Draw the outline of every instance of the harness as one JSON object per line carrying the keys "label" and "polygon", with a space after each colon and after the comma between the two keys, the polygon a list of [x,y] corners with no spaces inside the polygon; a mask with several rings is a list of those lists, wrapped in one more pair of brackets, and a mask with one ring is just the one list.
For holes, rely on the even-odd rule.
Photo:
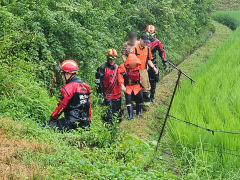
{"label": "harness", "polygon": [[140,75],[139,70],[131,71],[130,70],[128,67],[127,69],[125,65],[126,72],[122,73],[122,74],[124,78],[125,85],[131,85],[129,86],[133,85],[140,84]]}
{"label": "harness", "polygon": [[115,69],[113,75],[113,77],[112,78],[109,86],[104,93],[104,97],[106,98],[110,95],[114,88],[117,82],[117,75],[118,69],[118,65],[115,65]]}

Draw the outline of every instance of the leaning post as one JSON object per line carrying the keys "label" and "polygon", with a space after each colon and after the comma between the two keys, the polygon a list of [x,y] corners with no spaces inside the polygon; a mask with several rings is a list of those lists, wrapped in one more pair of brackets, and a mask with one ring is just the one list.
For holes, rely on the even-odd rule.
{"label": "leaning post", "polygon": [[172,105],[176,92],[177,88],[179,84],[182,73],[182,72],[179,68],[178,70],[178,79],[177,79],[173,94],[168,108],[165,118],[163,126],[160,133],[156,147],[155,152],[157,152],[159,145],[160,142],[164,132],[168,117],[169,117],[169,115]]}

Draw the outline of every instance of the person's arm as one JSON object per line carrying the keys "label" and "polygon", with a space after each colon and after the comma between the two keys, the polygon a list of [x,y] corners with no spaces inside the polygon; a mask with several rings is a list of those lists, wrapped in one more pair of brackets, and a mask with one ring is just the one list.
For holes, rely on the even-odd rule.
{"label": "person's arm", "polygon": [[148,65],[154,70],[155,74],[158,74],[158,70],[155,66],[151,60],[148,60]]}
{"label": "person's arm", "polygon": [[97,92],[100,94],[103,93],[103,87],[102,80],[104,76],[105,72],[103,71],[105,70],[102,66],[98,68],[95,76],[96,77],[96,81],[95,82],[98,86]]}
{"label": "person's arm", "polygon": [[153,63],[152,60],[153,59],[151,51],[149,51],[148,60],[148,65],[154,70],[155,74],[158,74],[158,70]]}
{"label": "person's arm", "polygon": [[68,102],[71,98],[71,97],[65,88],[64,87],[61,89],[61,93],[60,100],[57,107],[54,111],[51,116],[51,118],[55,119],[59,119],[58,118],[64,111],[68,103]]}
{"label": "person's arm", "polygon": [[118,82],[121,87],[121,88],[125,93],[126,89],[126,88],[124,84],[124,80],[123,73],[125,73],[125,69],[124,64],[121,64],[119,68],[118,69]]}
{"label": "person's arm", "polygon": [[166,68],[166,61],[167,63],[166,54],[164,48],[161,42],[159,41],[157,48],[158,52],[159,52],[159,56],[161,57],[164,68]]}
{"label": "person's arm", "polygon": [[88,121],[91,121],[91,90],[89,86],[87,86],[87,90],[89,94],[88,102],[89,106],[89,114]]}

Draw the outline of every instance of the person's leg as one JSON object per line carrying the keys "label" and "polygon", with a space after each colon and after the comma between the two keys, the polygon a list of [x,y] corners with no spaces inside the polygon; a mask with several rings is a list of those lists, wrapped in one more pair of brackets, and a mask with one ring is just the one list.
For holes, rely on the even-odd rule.
{"label": "person's leg", "polygon": [[157,74],[155,74],[154,70],[151,68],[150,67],[148,72],[149,76],[149,79],[151,87],[150,95],[150,99],[153,103],[155,98],[156,85],[159,81],[160,72]]}
{"label": "person's leg", "polygon": [[136,96],[136,114],[141,117],[143,115],[141,114],[143,99],[143,94],[142,89]]}
{"label": "person's leg", "polygon": [[149,93],[151,88],[149,80],[148,71],[146,70],[142,70],[138,71],[140,72],[140,82],[143,87],[143,100],[145,105],[147,105],[150,101],[150,97]]}
{"label": "person's leg", "polygon": [[69,129],[68,120],[64,119],[66,118],[62,118],[58,120],[50,120],[48,124],[48,126],[54,129],[57,128],[58,130]]}
{"label": "person's leg", "polygon": [[79,128],[86,129],[90,128],[91,121],[79,121],[81,122],[77,122],[73,124],[72,124],[70,129],[74,129]]}
{"label": "person's leg", "polygon": [[129,120],[133,119],[133,112],[132,99],[132,95],[127,94],[125,93],[126,104],[128,112],[129,117],[128,118]]}
{"label": "person's leg", "polygon": [[118,119],[120,123],[121,119],[121,98],[120,98],[118,99],[113,100],[112,111],[113,115],[113,119]]}
{"label": "person's leg", "polygon": [[106,107],[107,105],[108,110],[107,108],[107,113],[104,117],[103,119],[106,123],[107,122],[111,123],[113,118],[113,100],[105,100],[104,103]]}
{"label": "person's leg", "polygon": [[158,83],[154,80],[150,80],[151,88],[151,92],[150,90],[151,94],[150,92],[150,98],[151,102],[154,102],[155,96],[156,84]]}

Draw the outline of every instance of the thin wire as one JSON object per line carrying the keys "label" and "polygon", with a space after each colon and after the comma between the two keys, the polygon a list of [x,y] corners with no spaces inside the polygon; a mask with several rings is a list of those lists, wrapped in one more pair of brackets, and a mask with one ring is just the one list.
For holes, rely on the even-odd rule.
{"label": "thin wire", "polygon": [[[202,145],[203,148],[208,147],[209,148],[213,147],[214,148],[220,148],[225,151],[236,152],[240,153],[240,151],[238,150],[234,150],[226,148],[222,148],[221,146],[212,145],[214,146],[208,145]],[[198,147],[186,146],[178,144],[164,143],[161,144],[170,146],[174,147],[172,146],[183,147],[187,147],[196,148]]]}
{"label": "thin wire", "polygon": [[194,126],[201,129],[205,130],[212,133],[213,136],[216,132],[219,133],[223,133],[235,135],[240,135],[240,132],[233,132],[220,130],[216,130],[208,128],[203,127],[193,123],[180,119],[171,115],[168,116],[171,117],[171,118],[184,123],[190,125]]}
{"label": "thin wire", "polygon": [[215,151],[206,149],[205,150],[203,145],[203,148],[195,147],[187,146],[179,145],[175,144],[177,145],[172,144],[164,143],[161,143],[166,145],[170,146],[169,145],[173,147],[174,146],[187,148],[196,150],[200,150],[208,152],[218,153],[222,154],[226,154],[234,156],[240,157],[240,154],[236,154],[228,152],[223,152],[226,151],[231,151],[240,152],[240,151],[238,151],[227,149],[221,149],[225,151]]}

